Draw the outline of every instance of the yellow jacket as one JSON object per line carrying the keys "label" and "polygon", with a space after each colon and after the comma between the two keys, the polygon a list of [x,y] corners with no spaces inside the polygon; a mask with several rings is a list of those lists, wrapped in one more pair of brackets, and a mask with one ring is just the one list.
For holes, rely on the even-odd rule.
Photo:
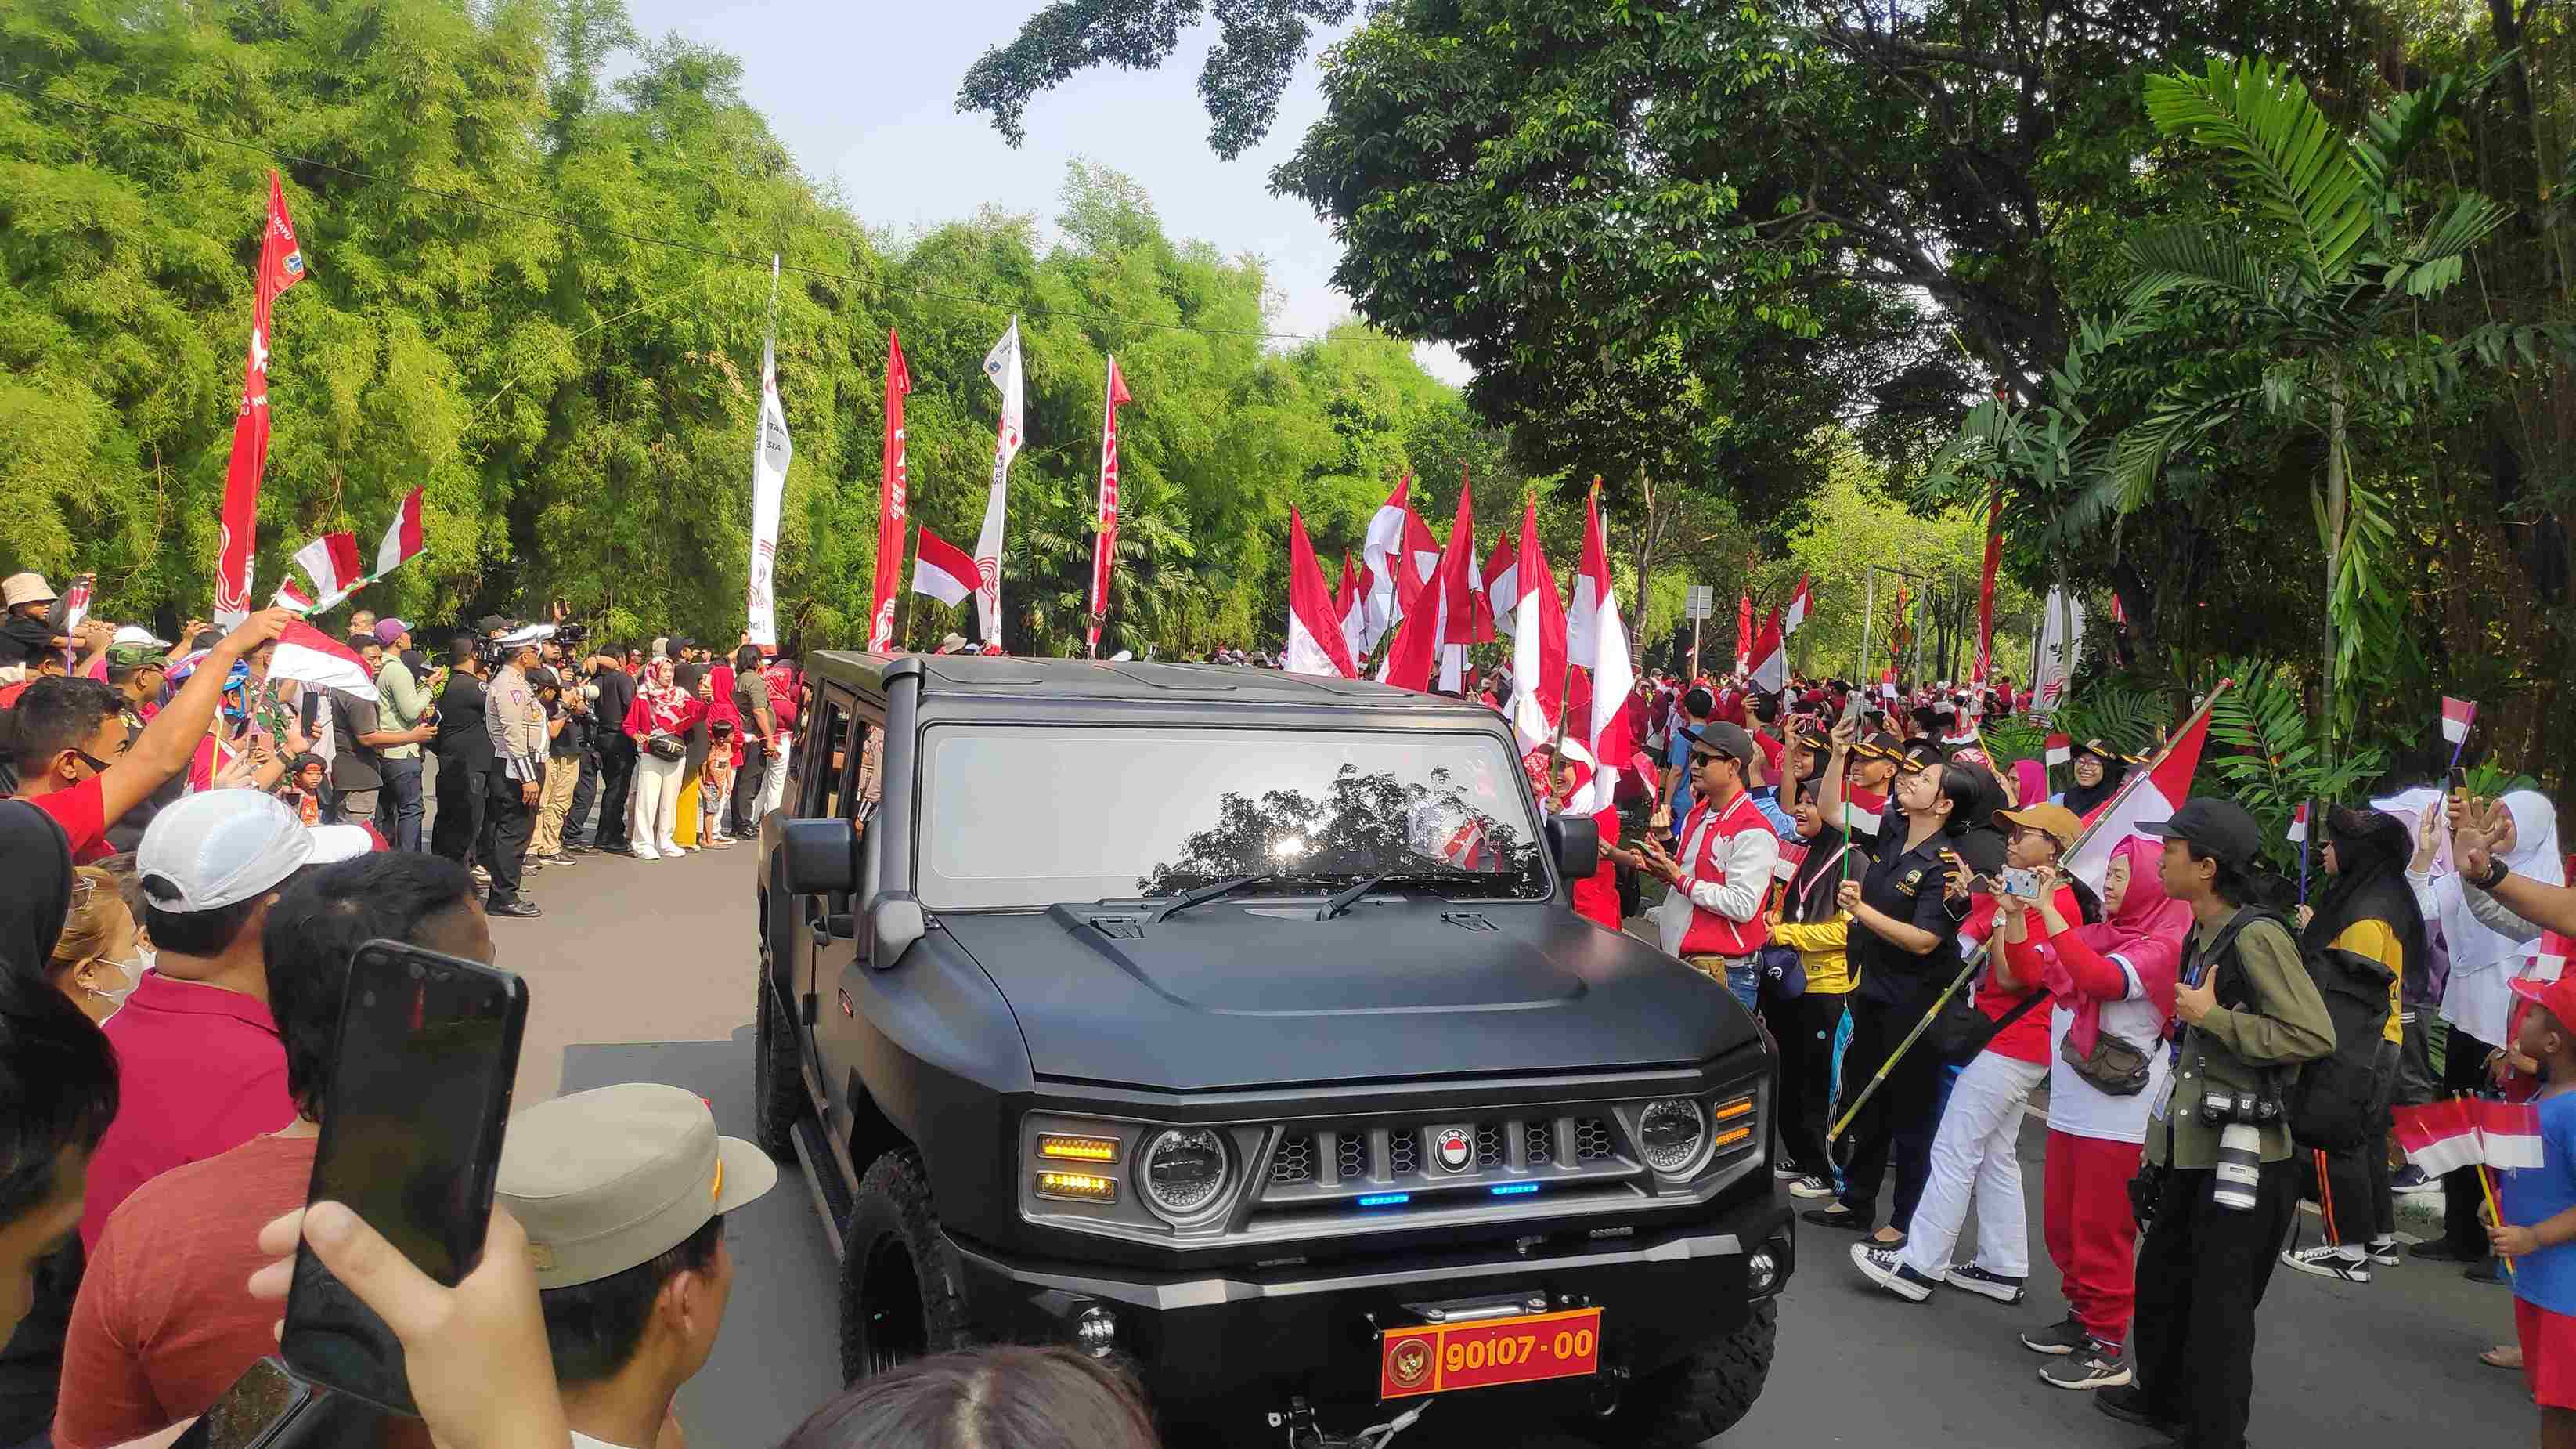
{"label": "yellow jacket", "polygon": [[1857,983],[1857,976],[1850,965],[1847,953],[1850,915],[1838,912],[1831,920],[1815,923],[1773,922],[1770,926],[1770,941],[1798,950],[1806,972],[1808,993],[1847,994]]}

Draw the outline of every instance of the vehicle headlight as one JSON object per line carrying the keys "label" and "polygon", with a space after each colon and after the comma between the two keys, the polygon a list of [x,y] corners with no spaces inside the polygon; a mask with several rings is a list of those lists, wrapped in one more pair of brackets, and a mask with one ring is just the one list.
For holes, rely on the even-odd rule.
{"label": "vehicle headlight", "polygon": [[1230,1171],[1224,1144],[1216,1132],[1203,1128],[1165,1130],[1152,1138],[1141,1157],[1138,1186],[1152,1205],[1167,1217],[1186,1218],[1202,1213],[1216,1202],[1226,1186]]}
{"label": "vehicle headlight", "polygon": [[1697,1102],[1687,1099],[1661,1099],[1648,1103],[1638,1115],[1639,1149],[1650,1167],[1664,1175],[1678,1176],[1695,1167],[1708,1141],[1707,1119]]}

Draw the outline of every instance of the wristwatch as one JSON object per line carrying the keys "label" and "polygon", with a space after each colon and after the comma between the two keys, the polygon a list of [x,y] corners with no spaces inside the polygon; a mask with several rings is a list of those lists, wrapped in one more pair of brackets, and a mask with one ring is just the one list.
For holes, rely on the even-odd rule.
{"label": "wristwatch", "polygon": [[2482,891],[2492,892],[2510,873],[2507,863],[2501,858],[2491,858],[2489,870],[2481,877],[2468,882]]}

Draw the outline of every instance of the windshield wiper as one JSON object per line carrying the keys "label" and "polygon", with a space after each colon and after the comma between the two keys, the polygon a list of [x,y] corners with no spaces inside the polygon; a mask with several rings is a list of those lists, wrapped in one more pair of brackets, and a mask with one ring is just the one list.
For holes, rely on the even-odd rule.
{"label": "windshield wiper", "polygon": [[1150,917],[1151,923],[1158,924],[1183,910],[1251,887],[1285,883],[1291,877],[1278,873],[1265,873],[1227,879],[1184,893]]}
{"label": "windshield wiper", "polygon": [[1385,873],[1361,881],[1332,894],[1314,918],[1319,922],[1332,920],[1345,911],[1363,895],[1391,884],[1412,887],[1434,888],[1453,883],[1457,876],[1415,872],[1411,873]]}

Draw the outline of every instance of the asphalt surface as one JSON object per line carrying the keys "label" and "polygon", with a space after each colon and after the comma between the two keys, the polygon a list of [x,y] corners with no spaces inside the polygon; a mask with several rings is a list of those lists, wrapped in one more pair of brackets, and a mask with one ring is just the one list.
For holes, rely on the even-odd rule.
{"label": "asphalt surface", "polygon": [[[706,1096],[726,1133],[751,1134],[752,847],[738,846],[670,862],[593,857],[532,877],[543,920],[493,922],[500,963],[528,977],[532,1007],[517,1100],[623,1081],[671,1082]],[[1974,1445],[2013,1449],[2141,1449],[2153,1436],[2095,1413],[2086,1395],[2050,1388],[2014,1334],[2064,1316],[2056,1276],[2038,1243],[2041,1126],[2029,1122],[2022,1138],[2035,1261],[2029,1302],[2010,1308],[1952,1290],[1919,1307],[1882,1295],[1849,1266],[1850,1236],[1825,1228],[1802,1233],[1799,1270],[1783,1300],[1778,1360],[1756,1411],[1718,1443],[1788,1445]],[[2532,1443],[2537,1419],[2516,1375],[2481,1366],[2478,1350],[2513,1337],[2510,1293],[2464,1282],[2454,1266],[2408,1263],[2355,1286],[2279,1270],[2262,1311],[2252,1441],[2257,1446],[2422,1447],[2438,1436],[2460,1444]],[[727,1222],[738,1273],[722,1337],[707,1368],[681,1393],[680,1412],[694,1449],[767,1449],[837,1389],[836,1272],[809,1193],[791,1169],[774,1192]],[[1496,1441],[1443,1435],[1437,1409],[1399,1441],[1405,1446]],[[1561,1435],[1530,1433],[1519,1444],[1570,1445]]]}

